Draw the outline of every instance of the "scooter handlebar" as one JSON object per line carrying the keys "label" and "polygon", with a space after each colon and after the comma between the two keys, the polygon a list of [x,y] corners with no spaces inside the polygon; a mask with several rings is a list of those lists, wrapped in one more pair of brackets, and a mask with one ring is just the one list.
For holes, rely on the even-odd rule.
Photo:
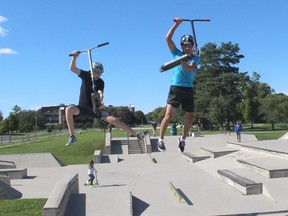
{"label": "scooter handlebar", "polygon": [[[105,42],[105,43],[100,44],[90,49],[89,48],[90,51],[96,48],[98,48],[109,44],[109,42]],[[88,50],[81,50],[83,51],[77,51],[78,54],[84,52],[88,52]],[[73,54],[69,54],[70,57],[74,55]]]}
{"label": "scooter handlebar", "polygon": [[[212,20],[208,19],[192,19],[194,20],[188,19],[182,19],[182,21],[187,21],[192,22],[196,21],[205,22],[209,22]],[[172,20],[175,21],[175,19]]]}

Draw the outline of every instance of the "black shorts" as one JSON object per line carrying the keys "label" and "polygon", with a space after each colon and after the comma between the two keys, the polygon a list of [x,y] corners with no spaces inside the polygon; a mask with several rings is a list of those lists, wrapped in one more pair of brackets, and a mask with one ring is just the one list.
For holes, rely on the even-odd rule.
{"label": "black shorts", "polygon": [[174,108],[178,108],[180,105],[181,103],[182,110],[186,112],[194,112],[194,95],[193,97],[194,92],[192,86],[191,88],[174,86],[170,86],[170,90],[168,95],[167,104],[169,104],[173,106]]}
{"label": "black shorts", "polygon": [[105,117],[109,116],[109,113],[106,111],[101,109],[99,113],[99,114],[94,113],[93,109],[89,107],[83,106],[77,106],[80,111],[79,115],[77,117],[81,118],[86,117],[93,117],[99,119],[105,118]]}

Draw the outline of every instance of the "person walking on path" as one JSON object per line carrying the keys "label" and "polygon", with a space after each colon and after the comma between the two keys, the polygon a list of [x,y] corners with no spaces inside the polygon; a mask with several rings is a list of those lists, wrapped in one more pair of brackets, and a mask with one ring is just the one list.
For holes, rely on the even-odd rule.
{"label": "person walking on path", "polygon": [[121,129],[131,134],[141,140],[148,134],[148,131],[138,133],[123,122],[113,116],[109,115],[109,113],[100,107],[97,113],[94,113],[92,104],[91,95],[93,92],[91,74],[93,71],[94,75],[94,82],[96,86],[97,91],[99,95],[99,100],[101,104],[104,97],[104,80],[100,78],[104,71],[103,65],[97,61],[92,64],[92,71],[85,71],[77,68],[76,63],[77,58],[80,54],[73,50],[72,54],[72,58],[70,64],[70,70],[77,75],[82,80],[82,84],[80,90],[79,105],[71,105],[65,108],[66,114],[66,120],[70,136],[65,146],[69,146],[74,143],[78,141],[77,140],[74,134],[74,116],[83,117],[94,117],[100,119]]}
{"label": "person walking on path", "polygon": [[[198,50],[197,55],[189,61],[181,61],[180,65],[174,68],[173,78],[172,79],[168,96],[165,116],[161,122],[160,133],[157,146],[159,151],[165,151],[166,149],[164,141],[164,135],[168,127],[169,123],[173,116],[177,108],[181,105],[182,109],[185,113],[185,117],[184,128],[182,136],[178,138],[178,150],[183,153],[185,146],[185,140],[188,135],[190,129],[193,121],[194,115],[193,83],[196,73],[196,69],[199,61]],[[190,35],[182,35],[180,43],[182,51],[178,49],[172,39],[175,31],[182,22],[182,18],[175,18],[173,26],[171,27],[166,35],[166,42],[171,53],[174,59],[178,58],[185,54],[190,54],[194,46],[194,38]]]}
{"label": "person walking on path", "polygon": [[242,125],[238,122],[240,121],[237,121],[234,127],[234,129],[236,133],[237,137],[237,141],[240,142],[241,142],[241,137]]}

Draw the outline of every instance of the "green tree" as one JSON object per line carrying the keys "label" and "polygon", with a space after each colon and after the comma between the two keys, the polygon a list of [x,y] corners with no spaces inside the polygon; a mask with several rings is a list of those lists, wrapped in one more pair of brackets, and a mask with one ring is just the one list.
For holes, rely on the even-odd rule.
{"label": "green tree", "polygon": [[239,63],[241,58],[245,56],[238,54],[240,49],[238,44],[233,45],[230,41],[229,43],[222,43],[220,47],[217,47],[216,44],[212,43],[205,44],[201,49],[201,55],[200,66],[197,70],[197,75],[195,79],[195,116],[202,119],[204,126],[209,122],[209,124],[222,124],[226,121],[228,122],[240,118],[239,114],[239,110],[237,110],[237,104],[243,100],[243,87],[249,78],[247,73],[239,73],[239,68],[235,66]]}
{"label": "green tree", "polygon": [[285,95],[281,93],[279,94],[270,94],[261,100],[261,103],[260,110],[264,115],[267,122],[271,123],[271,127],[273,131],[275,128],[275,123],[286,121],[287,121],[288,117],[287,115],[288,105],[288,96]]}
{"label": "green tree", "polygon": [[245,99],[242,104],[242,108],[243,116],[246,121],[250,123],[250,127],[252,128],[255,121],[260,120],[259,110],[260,104],[260,100],[264,98],[269,94],[271,94],[272,91],[269,85],[265,83],[260,83],[260,75],[253,71],[253,75],[251,79],[249,79],[249,80],[244,88],[244,97]]}
{"label": "green tree", "polygon": [[35,111],[28,110],[30,111],[23,110],[25,111],[22,111],[17,114],[19,121],[19,126],[18,128],[19,132],[26,133],[28,133],[28,140],[29,138],[29,133],[32,133],[30,132],[35,131],[36,125],[36,121],[35,116],[37,115]]}
{"label": "green tree", "polygon": [[13,112],[12,113],[16,114],[20,113],[22,109],[21,108],[20,106],[16,105],[12,108]]}
{"label": "green tree", "polygon": [[147,120],[145,115],[142,111],[138,110],[139,111],[136,111],[134,115],[135,115],[135,120],[136,122],[134,123],[139,124],[147,124]]}
{"label": "green tree", "polygon": [[166,108],[164,107],[157,107],[157,108],[147,114],[146,117],[147,121],[151,122],[155,122],[160,123],[162,120],[165,114]]}
{"label": "green tree", "polygon": [[118,118],[122,121],[129,125],[130,124],[135,124],[136,120],[134,113],[130,111],[130,109],[126,106],[121,106],[117,107],[110,106],[105,108],[109,113],[109,114]]}

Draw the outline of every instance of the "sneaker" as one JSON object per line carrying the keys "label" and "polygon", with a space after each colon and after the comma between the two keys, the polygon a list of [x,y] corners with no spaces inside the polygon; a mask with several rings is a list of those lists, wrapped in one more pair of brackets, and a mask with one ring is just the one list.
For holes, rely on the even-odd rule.
{"label": "sneaker", "polygon": [[178,149],[180,152],[184,152],[185,145],[185,141],[180,140],[180,138],[178,138]]}
{"label": "sneaker", "polygon": [[66,146],[69,146],[77,142],[77,140],[75,136],[73,135],[72,134],[69,138],[67,144],[66,142]]}
{"label": "sneaker", "polygon": [[138,141],[139,140],[141,140],[150,132],[146,131],[145,132],[141,132],[137,134]]}
{"label": "sneaker", "polygon": [[166,151],[166,150],[165,146],[164,141],[161,141],[157,143],[158,149],[158,150],[162,152],[165,151]]}

